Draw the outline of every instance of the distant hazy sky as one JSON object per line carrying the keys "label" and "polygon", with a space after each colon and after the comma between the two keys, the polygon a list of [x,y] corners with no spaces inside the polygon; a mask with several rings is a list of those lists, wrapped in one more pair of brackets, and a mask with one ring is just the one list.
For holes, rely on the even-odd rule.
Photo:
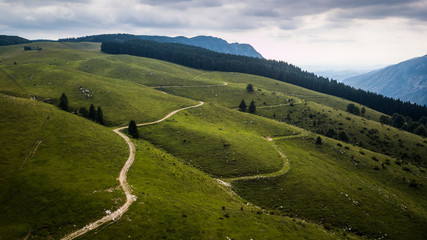
{"label": "distant hazy sky", "polygon": [[298,66],[311,66],[357,68],[367,66],[392,64],[411,58],[427,54],[427,0],[246,0],[75,0],[0,0],[0,34],[17,35],[32,39],[54,39],[106,33],[125,33],[149,35],[186,36],[208,35],[220,37],[230,42],[250,43],[265,57],[271,59],[283,60]]}

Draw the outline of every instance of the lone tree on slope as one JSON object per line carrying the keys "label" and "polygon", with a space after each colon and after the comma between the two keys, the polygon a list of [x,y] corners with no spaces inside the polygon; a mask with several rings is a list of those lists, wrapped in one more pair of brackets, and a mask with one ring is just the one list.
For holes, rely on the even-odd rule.
{"label": "lone tree on slope", "polygon": [[248,109],[248,112],[253,114],[254,113],[256,112],[256,107],[254,101],[252,100]]}
{"label": "lone tree on slope", "polygon": [[60,102],[58,106],[61,109],[68,112],[69,111],[68,100],[67,95],[66,97],[65,93],[62,93],[61,97],[60,98]]}
{"label": "lone tree on slope", "polygon": [[239,106],[239,111],[245,112],[247,108],[247,106],[244,100],[242,98],[242,100]]}
{"label": "lone tree on slope", "polygon": [[246,88],[247,92],[251,93],[254,92],[254,89],[252,84],[250,84],[252,83],[248,84]]}
{"label": "lone tree on slope", "polygon": [[139,134],[136,124],[134,120],[131,120],[128,127],[128,134],[130,135],[134,138],[139,138]]}

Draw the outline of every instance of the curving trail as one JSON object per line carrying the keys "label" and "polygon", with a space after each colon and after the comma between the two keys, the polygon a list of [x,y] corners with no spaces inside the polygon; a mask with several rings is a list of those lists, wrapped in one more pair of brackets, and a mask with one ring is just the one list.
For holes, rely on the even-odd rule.
{"label": "curving trail", "polygon": [[222,185],[229,187],[231,186],[230,182],[241,180],[257,179],[264,178],[277,177],[287,173],[290,169],[290,163],[288,158],[287,157],[274,142],[274,140],[288,139],[293,138],[309,136],[307,131],[304,131],[299,134],[286,136],[277,137],[273,138],[269,137],[262,137],[264,140],[272,142],[272,146],[281,157],[283,160],[282,168],[276,172],[246,176],[229,178],[217,179],[218,182]]}
{"label": "curving trail", "polygon": [[170,85],[154,86],[150,86],[150,87],[155,89],[162,88],[204,88],[215,87],[219,87],[228,86],[228,84],[227,82],[223,82],[223,84],[216,84],[194,85]]}
{"label": "curving trail", "polygon": [[[123,138],[127,143],[129,147],[129,156],[125,164],[121,170],[119,177],[120,184],[124,191],[126,196],[126,203],[117,210],[106,216],[94,222],[90,223],[84,227],[62,238],[62,240],[70,240],[78,237],[94,229],[95,229],[108,222],[118,220],[128,209],[133,202],[136,201],[136,196],[132,195],[132,191],[130,186],[127,180],[127,173],[129,169],[133,163],[135,159],[135,146],[129,138],[124,134],[119,131],[128,128],[125,126],[121,127],[112,130],[117,134]],[[183,108],[173,111],[163,118],[159,120],[152,122],[139,124],[136,126],[142,126],[156,124],[161,122],[167,119],[180,111],[201,106],[205,103],[201,101],[196,105],[188,107]]]}

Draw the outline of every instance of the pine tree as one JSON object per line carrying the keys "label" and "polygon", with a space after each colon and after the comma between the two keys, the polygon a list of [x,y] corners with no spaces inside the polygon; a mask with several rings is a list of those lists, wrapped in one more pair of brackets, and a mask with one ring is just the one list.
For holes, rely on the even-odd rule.
{"label": "pine tree", "polygon": [[128,134],[130,135],[134,138],[139,138],[139,134],[136,124],[134,120],[131,120],[128,127]]}
{"label": "pine tree", "polygon": [[91,104],[89,109],[89,113],[88,118],[93,121],[97,120],[96,119],[97,114],[95,108],[96,107],[92,104]]}
{"label": "pine tree", "polygon": [[87,108],[85,107],[81,107],[79,110],[79,112],[83,117],[88,118],[89,112]]}
{"label": "pine tree", "polygon": [[247,106],[244,100],[242,98],[242,100],[239,106],[239,111],[245,112],[247,108]]}
{"label": "pine tree", "polygon": [[62,93],[61,97],[60,98],[60,102],[58,106],[61,109],[68,112],[69,111],[68,100],[67,95],[66,97],[65,93]]}
{"label": "pine tree", "polygon": [[105,125],[105,121],[103,116],[103,112],[100,106],[98,106],[96,113],[96,122],[97,122],[102,125]]}
{"label": "pine tree", "polygon": [[256,112],[256,107],[254,101],[252,100],[248,109],[248,112],[253,114],[254,113]]}
{"label": "pine tree", "polygon": [[254,92],[254,89],[252,84],[248,84],[246,88],[247,92],[251,93]]}

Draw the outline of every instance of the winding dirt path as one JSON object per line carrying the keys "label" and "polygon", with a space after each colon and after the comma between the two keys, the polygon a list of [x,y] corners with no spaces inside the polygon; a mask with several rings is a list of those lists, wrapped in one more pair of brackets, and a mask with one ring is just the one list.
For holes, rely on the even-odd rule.
{"label": "winding dirt path", "polygon": [[227,82],[223,82],[223,84],[215,84],[193,85],[166,85],[152,86],[148,86],[155,89],[162,88],[204,88],[215,87],[219,87],[228,86],[228,84]]}
{"label": "winding dirt path", "polygon": [[[126,196],[126,203],[117,210],[109,214],[94,222],[90,223],[82,228],[62,238],[62,240],[70,240],[78,237],[92,230],[93,230],[110,221],[114,221],[120,219],[134,201],[136,201],[136,196],[132,195],[132,191],[130,186],[127,180],[127,173],[129,169],[132,165],[135,159],[135,146],[129,138],[124,134],[119,131],[127,128],[127,126],[123,126],[125,127],[120,127],[113,130],[113,131],[125,140],[129,147],[129,156],[125,164],[120,172],[119,178],[120,184],[124,191]],[[153,122],[145,123],[138,124],[137,126],[143,126],[155,124],[159,123],[167,119],[177,113],[183,110],[199,107],[205,103],[201,101],[196,105],[183,108],[173,111],[163,118],[159,120]]]}
{"label": "winding dirt path", "polygon": [[222,185],[229,187],[231,186],[230,182],[240,180],[258,179],[263,178],[277,177],[287,173],[290,169],[290,163],[288,158],[287,157],[274,142],[274,140],[290,139],[291,138],[303,137],[308,136],[308,131],[304,131],[299,134],[286,136],[282,136],[273,138],[266,136],[268,137],[262,137],[264,140],[272,142],[272,147],[276,150],[283,160],[282,168],[276,172],[246,176],[230,178],[217,179],[218,182]]}

